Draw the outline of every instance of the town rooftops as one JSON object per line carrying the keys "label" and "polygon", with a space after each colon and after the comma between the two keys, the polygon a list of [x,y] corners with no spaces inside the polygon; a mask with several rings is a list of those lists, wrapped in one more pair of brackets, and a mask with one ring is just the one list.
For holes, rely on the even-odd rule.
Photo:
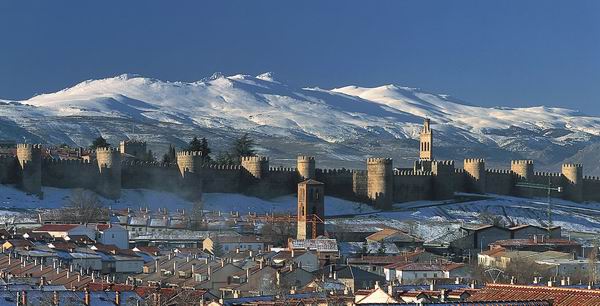
{"label": "town rooftops", "polygon": [[338,247],[336,239],[320,238],[315,239],[305,239],[303,240],[291,239],[289,243],[289,248],[295,249],[315,250],[319,252],[338,252]]}
{"label": "town rooftops", "polygon": [[492,245],[505,247],[518,246],[543,245],[550,245],[579,246],[580,244],[575,241],[570,240],[566,239],[545,239],[541,238],[539,239],[511,239],[499,240],[492,243]]}
{"label": "town rooftops", "polygon": [[33,230],[33,232],[66,232],[76,228],[80,226],[79,224],[46,224],[42,226]]}
{"label": "town rooftops", "polygon": [[409,234],[396,229],[387,228],[380,231],[370,235],[365,239],[378,242],[380,241],[389,242],[421,242],[421,240]]}
{"label": "town rooftops", "polygon": [[400,271],[450,271],[459,268],[464,267],[464,264],[460,263],[445,263],[441,264],[437,263],[408,263],[403,262],[399,263],[391,264],[384,268],[399,270]]}
{"label": "town rooftops", "polygon": [[488,284],[482,289],[474,293],[467,301],[472,302],[511,301],[551,300],[553,306],[569,306],[576,305],[583,306],[600,305],[600,290],[579,289],[556,287],[531,286],[500,284]]}

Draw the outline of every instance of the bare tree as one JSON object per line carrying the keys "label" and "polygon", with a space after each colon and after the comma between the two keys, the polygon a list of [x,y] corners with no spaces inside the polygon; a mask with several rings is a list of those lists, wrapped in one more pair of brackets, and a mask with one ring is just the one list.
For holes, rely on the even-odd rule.
{"label": "bare tree", "polygon": [[104,219],[107,214],[106,210],[103,206],[97,195],[93,192],[81,189],[74,189],[62,211],[62,216],[66,221],[82,223],[98,222]]}
{"label": "bare tree", "polygon": [[591,283],[596,283],[598,271],[597,267],[598,245],[598,241],[596,240],[595,239],[592,245],[592,248],[588,255],[588,282]]}
{"label": "bare tree", "polygon": [[266,239],[273,243],[273,245],[278,246],[284,246],[287,244],[288,238],[296,236],[296,230],[295,223],[281,222],[276,222],[272,223],[268,223],[264,224],[260,231],[261,235]]}

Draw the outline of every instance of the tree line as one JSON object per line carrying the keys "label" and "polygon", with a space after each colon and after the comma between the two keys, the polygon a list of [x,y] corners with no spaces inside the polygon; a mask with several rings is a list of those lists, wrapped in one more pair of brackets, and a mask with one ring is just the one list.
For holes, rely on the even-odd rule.
{"label": "tree line", "polygon": [[[188,151],[198,151],[202,153],[202,161],[207,164],[230,165],[237,165],[241,163],[241,157],[256,156],[255,146],[255,142],[247,133],[234,140],[229,149],[218,153],[215,157],[211,156],[212,151],[209,145],[208,140],[204,137],[200,138],[194,137],[184,149]],[[167,153],[163,154],[162,161],[164,163],[172,163],[176,162],[176,148],[172,145],[170,145]]]}
{"label": "tree line", "polygon": [[[183,150],[192,151],[198,151],[202,153],[202,157],[203,163],[209,164],[209,163],[221,165],[240,165],[242,157],[252,156],[256,156],[255,146],[255,142],[247,133],[234,140],[229,149],[219,152],[215,157],[211,156],[212,151],[209,145],[208,140],[204,137],[200,138],[194,137]],[[161,162],[166,163],[176,163],[176,147],[170,143],[167,153],[162,156]],[[89,148],[93,150],[100,148],[106,148],[112,146],[101,136],[95,138]],[[144,161],[148,161],[152,162],[157,160],[154,154],[150,149],[140,159]]]}

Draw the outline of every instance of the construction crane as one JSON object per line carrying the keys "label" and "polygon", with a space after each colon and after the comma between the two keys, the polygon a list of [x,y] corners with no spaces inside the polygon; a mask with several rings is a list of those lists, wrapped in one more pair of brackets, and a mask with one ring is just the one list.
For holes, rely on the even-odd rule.
{"label": "construction crane", "polygon": [[543,190],[547,191],[547,213],[548,223],[547,228],[549,233],[553,225],[552,218],[552,209],[551,196],[552,190],[559,193],[563,191],[563,189],[560,185],[556,187],[552,186],[551,180],[549,177],[547,185],[542,184],[538,184],[526,182],[520,182],[516,184],[517,187],[533,189]]}

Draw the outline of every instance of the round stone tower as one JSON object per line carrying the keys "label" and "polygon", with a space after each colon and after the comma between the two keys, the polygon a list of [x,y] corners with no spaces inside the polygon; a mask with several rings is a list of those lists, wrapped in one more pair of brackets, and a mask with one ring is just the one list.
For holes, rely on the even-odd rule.
{"label": "round stone tower", "polygon": [[464,169],[467,176],[466,180],[467,182],[467,190],[471,192],[480,193],[485,193],[486,180],[485,163],[485,159],[473,158],[471,159],[464,159]]}
{"label": "round stone tower", "polygon": [[176,153],[176,161],[182,177],[185,178],[187,174],[199,174],[202,163],[202,152],[198,151],[181,151]]}
{"label": "round stone tower", "polygon": [[305,156],[301,155],[297,157],[297,170],[301,180],[314,179],[315,177],[315,168],[316,170],[315,158],[312,156]]}
{"label": "round stone tower", "polygon": [[562,165],[562,173],[564,192],[564,198],[568,200],[579,202],[583,200],[583,168],[581,164],[566,163]]}
{"label": "round stone tower", "polygon": [[113,199],[118,199],[121,194],[121,154],[116,148],[96,148],[96,157],[100,175],[99,193],[106,197]]}
{"label": "round stone tower", "polygon": [[242,157],[241,162],[241,166],[249,173],[255,178],[260,179],[266,177],[269,171],[269,158],[262,156],[248,156],[246,157]]}
{"label": "round stone tower", "polygon": [[518,179],[523,180],[529,180],[533,178],[534,172],[534,164],[533,160],[512,160],[511,163],[511,171],[515,174]]}
{"label": "round stone tower", "polygon": [[42,179],[41,160],[42,146],[38,144],[17,144],[17,157],[19,165],[20,176],[21,180],[20,185],[25,192],[34,194],[41,195],[42,191],[41,192]]}
{"label": "round stone tower", "polygon": [[367,158],[367,194],[369,199],[379,208],[390,208],[393,200],[393,177],[392,158]]}
{"label": "round stone tower", "polygon": [[176,160],[182,180],[180,186],[182,195],[188,199],[193,201],[200,200],[202,196],[203,183],[201,173],[201,167],[203,162],[202,157],[202,152],[198,151],[181,151],[176,153]]}

